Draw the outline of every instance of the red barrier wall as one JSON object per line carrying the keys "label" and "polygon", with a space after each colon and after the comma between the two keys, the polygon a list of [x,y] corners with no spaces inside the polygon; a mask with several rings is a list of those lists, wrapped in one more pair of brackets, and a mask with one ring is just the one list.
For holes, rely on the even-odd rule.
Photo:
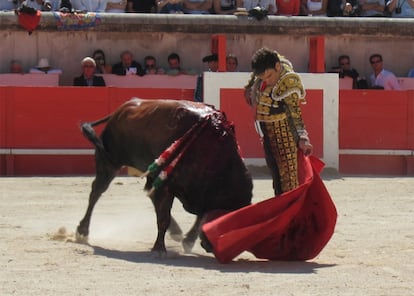
{"label": "red barrier wall", "polygon": [[[30,149],[23,152],[11,153],[0,153],[0,175],[38,175],[89,174],[94,172],[93,156],[86,153],[77,153],[82,155],[77,155],[75,149],[92,149],[91,145],[82,135],[80,131],[80,123],[84,121],[92,121],[105,116],[114,110],[125,101],[132,97],[187,100],[193,100],[194,89],[154,89],[104,88],[66,87],[0,87],[0,149]],[[67,149],[58,156],[54,150],[48,153],[40,152],[36,149]]]}
{"label": "red barrier wall", "polygon": [[413,152],[414,148],[414,91],[356,90],[342,90],[340,94],[339,125],[339,146],[341,150],[351,150],[352,153],[340,152],[340,172],[347,174],[395,174],[400,175],[413,174],[414,170]]}
{"label": "red barrier wall", "polygon": [[[193,89],[140,89],[108,87],[104,88],[55,87],[0,87],[0,175],[59,175],[90,174],[94,172],[94,164],[91,145],[82,136],[79,129],[79,124],[84,121],[92,121],[102,117],[113,111],[124,101],[134,96],[152,99],[159,98],[193,100]],[[339,106],[339,172],[345,174],[367,174],[414,175],[414,91],[341,90]],[[222,109],[235,124],[237,136],[244,158],[263,158],[263,153],[258,136],[254,128],[252,110],[244,103],[242,89],[222,89],[220,105]],[[323,127],[323,95],[321,90],[307,90],[307,104],[303,106],[303,115],[315,147],[315,155],[323,157]]]}

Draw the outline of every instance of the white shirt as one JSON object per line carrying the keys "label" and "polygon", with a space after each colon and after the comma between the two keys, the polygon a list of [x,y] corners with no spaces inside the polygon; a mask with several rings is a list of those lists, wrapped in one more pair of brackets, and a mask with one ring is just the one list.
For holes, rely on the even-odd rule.
{"label": "white shirt", "polygon": [[13,0],[0,0],[0,11],[4,11],[13,10],[16,8],[16,4],[13,3]]}
{"label": "white shirt", "polygon": [[105,12],[107,1],[108,0],[76,0],[71,2],[75,10],[78,10],[90,12]]}
{"label": "white shirt", "polygon": [[[381,7],[385,7],[385,0],[361,0],[360,3],[363,7],[364,4],[377,4],[383,6]],[[361,16],[373,16],[383,13],[375,10],[374,10],[361,10]]]}
{"label": "white shirt", "polygon": [[46,72],[43,71],[38,69],[39,68],[31,68],[29,71],[30,74],[62,74],[63,71],[60,69],[52,69],[52,68],[50,69]]}
{"label": "white shirt", "polygon": [[322,9],[322,3],[324,2],[320,1],[315,1],[307,0],[307,6],[308,10],[312,12],[313,11],[317,11]]}
{"label": "white shirt", "polygon": [[392,12],[392,17],[395,18],[413,18],[414,16],[414,8],[408,2],[413,0],[394,0],[398,2],[397,3],[396,8],[401,7],[401,11],[400,13],[396,13],[396,9]]}
{"label": "white shirt", "polygon": [[24,5],[31,8],[38,10],[42,10],[42,4],[37,3],[37,1],[35,0],[33,1],[27,0],[23,2]]}
{"label": "white shirt", "polygon": [[385,90],[400,90],[402,89],[395,75],[391,72],[384,69],[378,74],[377,78],[373,72],[370,76],[371,87],[375,86],[379,86],[384,87]]}

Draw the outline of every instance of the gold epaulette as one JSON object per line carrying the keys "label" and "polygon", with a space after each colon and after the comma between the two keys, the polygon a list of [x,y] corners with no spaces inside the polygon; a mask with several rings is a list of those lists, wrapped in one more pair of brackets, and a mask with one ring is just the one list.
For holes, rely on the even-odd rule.
{"label": "gold epaulette", "polygon": [[293,94],[296,94],[298,98],[301,102],[305,102],[305,91],[302,83],[300,78],[298,74],[294,72],[289,72],[282,76],[277,85],[272,92],[272,96],[276,101],[280,101],[289,96]]}

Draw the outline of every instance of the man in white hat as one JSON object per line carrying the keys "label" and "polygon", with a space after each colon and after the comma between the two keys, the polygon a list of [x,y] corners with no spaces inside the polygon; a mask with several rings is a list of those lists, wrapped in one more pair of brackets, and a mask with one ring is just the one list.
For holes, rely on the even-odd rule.
{"label": "man in white hat", "polygon": [[62,70],[60,69],[52,69],[47,58],[41,58],[38,63],[35,67],[30,69],[29,72],[29,73],[34,74],[34,73],[47,74],[62,74]]}

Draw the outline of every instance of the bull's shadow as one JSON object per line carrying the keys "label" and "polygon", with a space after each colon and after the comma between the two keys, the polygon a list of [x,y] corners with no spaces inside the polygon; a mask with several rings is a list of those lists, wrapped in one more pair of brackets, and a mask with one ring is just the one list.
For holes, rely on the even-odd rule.
{"label": "bull's shadow", "polygon": [[164,258],[158,258],[153,252],[147,251],[124,251],[109,249],[91,245],[94,250],[94,255],[136,263],[150,263],[181,267],[187,267],[219,270],[226,273],[233,272],[245,272],[278,273],[309,274],[314,273],[319,269],[335,266],[337,264],[318,264],[317,262],[297,261],[282,261],[252,260],[235,260],[228,264],[220,264],[212,255],[190,254],[187,255],[172,251]]}

